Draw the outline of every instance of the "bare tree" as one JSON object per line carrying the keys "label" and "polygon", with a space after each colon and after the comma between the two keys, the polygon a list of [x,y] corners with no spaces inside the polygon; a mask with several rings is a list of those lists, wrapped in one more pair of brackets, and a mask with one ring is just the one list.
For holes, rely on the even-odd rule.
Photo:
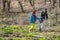
{"label": "bare tree", "polygon": [[9,12],[10,6],[10,4],[11,0],[3,0],[3,11],[5,11],[6,4],[7,2],[7,8]]}
{"label": "bare tree", "polygon": [[59,8],[60,6],[60,0],[59,1]]}
{"label": "bare tree", "polygon": [[56,24],[58,19],[57,17],[59,12],[58,13],[59,3],[60,0],[56,0],[57,4],[56,5]]}
{"label": "bare tree", "polygon": [[48,0],[45,0],[45,5],[46,3],[46,1]]}
{"label": "bare tree", "polygon": [[11,0],[8,0],[7,4],[8,8],[8,12],[10,10],[10,6]]}
{"label": "bare tree", "polygon": [[20,0],[17,1],[19,2],[22,12],[24,12],[24,7],[23,9],[22,1]]}
{"label": "bare tree", "polygon": [[52,0],[49,0],[50,4],[50,12],[52,9]]}
{"label": "bare tree", "polygon": [[6,0],[3,0],[3,11],[5,11],[5,6]]}
{"label": "bare tree", "polygon": [[52,0],[53,2],[53,9],[55,6],[55,4],[57,0]]}
{"label": "bare tree", "polygon": [[33,6],[32,1],[33,0],[29,0],[29,1],[31,5],[32,6]]}
{"label": "bare tree", "polygon": [[35,0],[29,0],[30,5],[34,8],[32,9],[35,9],[35,5],[33,4],[35,4]]}

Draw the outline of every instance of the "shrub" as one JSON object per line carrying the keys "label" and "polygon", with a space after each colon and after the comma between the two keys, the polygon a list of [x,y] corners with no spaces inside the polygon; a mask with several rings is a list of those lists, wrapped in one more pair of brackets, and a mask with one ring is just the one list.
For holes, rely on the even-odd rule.
{"label": "shrub", "polygon": [[3,40],[2,36],[1,38],[0,36],[0,40]]}
{"label": "shrub", "polygon": [[32,37],[33,35],[33,33],[28,33],[30,34],[26,34],[26,37]]}
{"label": "shrub", "polygon": [[56,40],[60,40],[60,36],[59,36],[54,39]]}
{"label": "shrub", "polygon": [[9,28],[5,28],[3,29],[4,33],[6,33],[8,34],[14,31],[12,29],[8,27]]}
{"label": "shrub", "polygon": [[47,40],[47,39],[42,37],[40,38],[38,39],[40,40]]}
{"label": "shrub", "polygon": [[9,40],[13,40],[11,37]]}

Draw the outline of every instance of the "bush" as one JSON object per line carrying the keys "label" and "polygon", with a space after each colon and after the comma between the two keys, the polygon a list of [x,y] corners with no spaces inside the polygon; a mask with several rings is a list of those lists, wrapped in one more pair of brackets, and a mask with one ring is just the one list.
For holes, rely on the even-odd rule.
{"label": "bush", "polygon": [[0,33],[4,32],[3,31],[3,29],[0,29]]}
{"label": "bush", "polygon": [[31,33],[27,34],[26,33],[26,37],[32,37],[34,35]]}
{"label": "bush", "polygon": [[54,39],[56,40],[60,40],[60,36],[59,36]]}
{"label": "bush", "polygon": [[0,36],[0,40],[3,40],[2,36],[1,38]]}
{"label": "bush", "polygon": [[20,30],[16,28],[18,28],[18,27],[13,25],[12,26],[4,28],[4,30],[3,28],[4,33],[10,34],[8,33],[18,32]]}
{"label": "bush", "polygon": [[11,37],[9,40],[13,40]]}
{"label": "bush", "polygon": [[46,40],[48,39],[42,37],[37,40]]}
{"label": "bush", "polygon": [[8,27],[9,28],[5,28],[3,29],[4,33],[8,34],[13,32],[13,29],[12,29]]}

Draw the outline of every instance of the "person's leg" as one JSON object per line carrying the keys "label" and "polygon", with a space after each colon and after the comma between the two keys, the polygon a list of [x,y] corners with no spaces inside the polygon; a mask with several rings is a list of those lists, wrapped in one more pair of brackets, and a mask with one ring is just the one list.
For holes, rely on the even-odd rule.
{"label": "person's leg", "polygon": [[48,18],[48,14],[46,14],[46,21]]}
{"label": "person's leg", "polygon": [[43,27],[43,23],[41,23],[41,30]]}
{"label": "person's leg", "polygon": [[40,22],[39,31],[40,33],[41,31],[41,24]]}
{"label": "person's leg", "polygon": [[35,23],[31,23],[31,26],[29,30],[30,30],[30,31],[34,29]]}
{"label": "person's leg", "polygon": [[40,23],[39,31],[43,31],[44,27],[43,23]]}

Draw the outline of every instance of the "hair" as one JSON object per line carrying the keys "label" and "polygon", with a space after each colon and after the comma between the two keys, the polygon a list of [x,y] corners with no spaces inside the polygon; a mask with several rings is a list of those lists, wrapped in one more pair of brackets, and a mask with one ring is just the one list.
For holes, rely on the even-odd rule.
{"label": "hair", "polygon": [[44,9],[47,10],[47,8]]}
{"label": "hair", "polygon": [[34,9],[33,14],[36,14],[36,10],[35,11]]}

